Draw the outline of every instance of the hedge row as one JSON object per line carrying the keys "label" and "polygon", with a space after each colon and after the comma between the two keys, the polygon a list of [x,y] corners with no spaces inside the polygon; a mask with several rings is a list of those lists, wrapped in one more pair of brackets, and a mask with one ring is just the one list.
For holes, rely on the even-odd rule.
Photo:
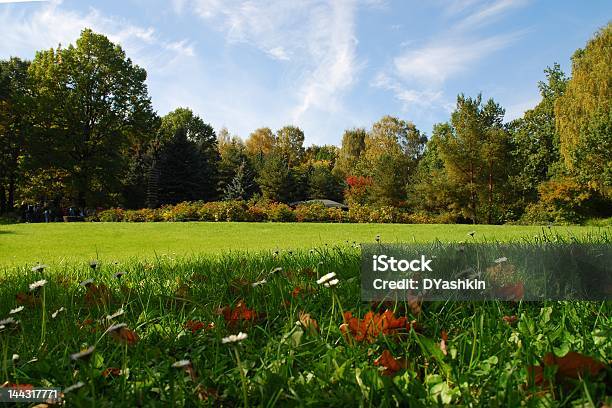
{"label": "hedge row", "polygon": [[327,208],[322,204],[316,203],[299,205],[293,208],[285,204],[272,202],[220,201],[216,202],[184,202],[174,205],[169,205],[156,209],[127,210],[119,208],[104,210],[89,218],[90,221],[113,222],[164,222],[198,221],[221,222],[225,221],[242,222],[310,222],[357,223],[449,223],[455,220],[420,214],[409,213],[394,207],[372,207],[365,205],[355,205],[350,207],[348,211],[337,208]]}

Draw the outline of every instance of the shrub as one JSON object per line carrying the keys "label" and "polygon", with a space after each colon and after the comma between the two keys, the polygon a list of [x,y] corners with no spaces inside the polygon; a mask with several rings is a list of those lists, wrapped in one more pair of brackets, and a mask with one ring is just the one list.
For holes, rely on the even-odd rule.
{"label": "shrub", "polygon": [[295,218],[298,222],[323,222],[327,221],[327,208],[321,203],[314,202],[316,203],[310,203],[297,205],[294,210]]}
{"label": "shrub", "polygon": [[120,222],[124,220],[124,210],[120,208],[113,208],[106,210],[100,211],[97,216],[98,220],[102,222]]}
{"label": "shrub", "polygon": [[288,205],[281,203],[271,203],[266,209],[268,221],[279,222],[290,222],[295,220],[295,215],[292,209]]}

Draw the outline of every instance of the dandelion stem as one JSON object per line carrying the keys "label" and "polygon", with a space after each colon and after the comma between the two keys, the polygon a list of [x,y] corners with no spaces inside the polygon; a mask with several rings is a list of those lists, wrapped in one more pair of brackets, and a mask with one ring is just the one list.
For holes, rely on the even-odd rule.
{"label": "dandelion stem", "polygon": [[42,292],[41,323],[41,329],[40,348],[42,348],[44,344],[46,335],[46,291],[44,285],[42,288]]}
{"label": "dandelion stem", "polygon": [[248,406],[248,398],[247,393],[246,378],[242,366],[239,354],[238,348],[234,346],[236,356],[237,364],[240,374],[242,386],[244,407],[247,408]]}

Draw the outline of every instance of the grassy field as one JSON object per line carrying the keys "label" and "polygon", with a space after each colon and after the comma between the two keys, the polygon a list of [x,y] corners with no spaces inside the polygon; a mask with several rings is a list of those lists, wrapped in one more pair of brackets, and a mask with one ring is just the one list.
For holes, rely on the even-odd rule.
{"label": "grassy field", "polygon": [[331,245],[349,242],[372,242],[378,233],[384,242],[427,242],[437,239],[444,241],[460,241],[468,239],[467,232],[476,231],[475,238],[482,239],[508,240],[535,236],[543,231],[577,236],[600,231],[599,227],[554,227],[549,231],[547,227],[528,226],[438,225],[342,224],[288,223],[215,223],[189,222],[185,223],[69,223],[0,225],[0,265],[10,266],[37,263],[54,264],[66,261],[87,261],[94,259],[109,261],[122,261],[130,258],[151,259],[161,255],[177,256],[234,251],[249,251],[310,248],[314,246]]}
{"label": "grassy field", "polygon": [[[3,322],[0,328],[0,379],[9,383],[62,388],[68,407],[194,406],[432,406],[454,405],[496,407],[529,406],[603,406],[610,401],[610,370],[606,363],[612,358],[612,308],[610,302],[549,302],[399,303],[380,305],[362,303],[359,290],[359,250],[349,245],[306,251],[193,257],[188,259],[159,258],[153,262],[102,263],[94,268],[79,262],[40,272],[21,267],[0,282],[0,320],[9,317],[21,323]],[[333,270],[340,282],[332,288],[317,284],[317,278]],[[242,332],[248,337],[235,343],[224,343],[224,337]],[[47,284],[31,291],[28,285],[43,278]],[[70,356],[91,347],[91,354]]]}

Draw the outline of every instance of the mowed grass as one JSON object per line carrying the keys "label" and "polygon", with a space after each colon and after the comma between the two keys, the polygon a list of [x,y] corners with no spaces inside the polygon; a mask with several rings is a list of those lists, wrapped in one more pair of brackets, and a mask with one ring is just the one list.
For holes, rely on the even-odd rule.
{"label": "mowed grass", "polygon": [[357,224],[281,223],[228,223],[185,222],[181,223],[65,223],[0,225],[0,265],[11,266],[36,263],[53,264],[69,261],[87,261],[93,259],[118,261],[136,258],[140,260],[151,259],[163,255],[179,256],[203,254],[216,254],[232,251],[254,251],[282,249],[307,249],[315,246],[334,245],[349,242],[373,242],[377,234],[386,242],[429,242],[437,239],[445,242],[466,240],[468,231],[476,231],[475,238],[506,241],[523,237],[532,237],[545,231],[568,236],[581,236],[601,230],[597,227],[555,227],[521,226]]}
{"label": "mowed grass", "polygon": [[[13,268],[0,282],[0,320],[9,317],[21,323],[6,322],[0,333],[0,379],[4,382],[65,389],[66,407],[320,406],[402,406],[419,407],[451,405],[493,407],[536,406],[604,406],[610,404],[609,367],[589,372],[583,360],[564,369],[565,375],[557,375],[558,365],[541,365],[547,352],[560,357],[574,351],[606,364],[612,357],[612,308],[610,302],[428,302],[418,306],[405,302],[377,305],[361,302],[359,280],[360,250],[352,245],[318,246],[313,250],[203,255],[186,258],[161,256],[151,261],[102,262],[94,268],[83,262],[55,266],[43,271],[33,271],[28,267]],[[395,330],[365,329],[370,335],[360,341],[356,334],[342,327],[345,311],[362,320],[370,310],[379,313],[391,309],[394,318],[406,318]],[[333,270],[340,282],[332,288],[317,284],[317,278]],[[248,337],[239,343],[223,344],[223,337],[243,331]],[[95,346],[91,355],[72,360],[70,354]],[[32,293],[27,285],[42,278],[49,282]],[[126,324],[125,331],[109,332],[112,324]],[[395,364],[378,359],[386,351],[393,356]],[[305,325],[304,312],[317,323]],[[385,234],[384,226],[365,231]],[[21,306],[25,308],[10,315],[10,310]],[[116,272],[127,272],[121,278],[115,277]],[[172,366],[183,359],[182,368]]]}

